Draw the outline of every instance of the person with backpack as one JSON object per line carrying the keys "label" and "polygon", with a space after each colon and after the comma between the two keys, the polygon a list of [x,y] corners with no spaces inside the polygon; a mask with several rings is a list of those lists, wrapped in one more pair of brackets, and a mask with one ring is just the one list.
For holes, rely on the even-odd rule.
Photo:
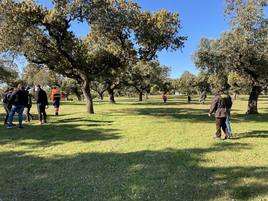
{"label": "person with backpack", "polygon": [[27,92],[26,92],[24,87],[20,84],[18,86],[11,95],[10,97],[9,104],[13,106],[11,108],[10,110],[8,120],[8,124],[7,128],[10,129],[12,128],[13,124],[13,120],[15,113],[18,113],[19,128],[23,128],[22,122],[23,120],[23,115],[24,107],[27,107],[28,101],[28,97]]}
{"label": "person with backpack", "polygon": [[223,97],[222,95],[222,91],[219,91],[215,96],[212,102],[208,115],[210,117],[213,113],[215,114],[216,122],[216,134],[215,139],[221,139],[221,130],[225,133],[224,139],[226,139],[228,138],[228,132],[226,124],[226,119],[227,115],[226,108],[226,97]]}
{"label": "person with backpack", "polygon": [[61,93],[57,87],[54,87],[51,94],[51,100],[53,104],[55,112],[55,115],[58,116],[59,112],[60,102],[62,98],[62,94]]}
{"label": "person with backpack", "polygon": [[33,119],[33,115],[30,114],[30,112],[32,105],[32,96],[30,92],[29,93],[30,87],[28,87],[27,86],[26,91],[28,98],[28,103],[26,109],[26,121],[29,122],[30,122],[31,119]]}
{"label": "person with backpack", "polygon": [[47,119],[46,110],[49,106],[48,105],[48,100],[47,93],[42,89],[40,85],[37,85],[36,96],[37,110],[38,110],[40,125],[45,124],[43,123],[47,123]]}
{"label": "person with backpack", "polygon": [[8,88],[5,92],[3,96],[3,106],[6,113],[5,119],[4,121],[4,125],[7,125],[8,123],[9,111],[10,113],[11,107],[10,102],[10,98],[14,89],[12,88]]}

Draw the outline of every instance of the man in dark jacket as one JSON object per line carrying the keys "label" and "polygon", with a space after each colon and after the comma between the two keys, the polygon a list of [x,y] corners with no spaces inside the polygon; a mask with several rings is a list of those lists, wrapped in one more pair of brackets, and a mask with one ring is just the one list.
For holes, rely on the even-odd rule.
{"label": "man in dark jacket", "polygon": [[13,119],[16,112],[17,113],[18,113],[19,128],[23,128],[22,123],[23,119],[23,115],[24,107],[27,107],[28,99],[28,97],[24,87],[20,84],[19,84],[17,88],[12,94],[10,98],[10,105],[12,105],[11,109],[9,113],[8,124],[7,128],[12,128]]}
{"label": "man in dark jacket", "polygon": [[216,94],[212,102],[208,115],[210,116],[214,113],[215,114],[216,122],[216,139],[221,139],[221,128],[225,134],[224,140],[228,138],[228,134],[226,124],[226,118],[227,114],[226,107],[226,100],[224,96],[223,98],[220,91],[218,94]]}
{"label": "man in dark jacket", "polygon": [[3,96],[3,106],[6,113],[6,116],[4,121],[4,125],[6,125],[8,121],[9,113],[11,109],[10,100],[10,98],[13,92],[13,88],[8,88],[5,92]]}
{"label": "man in dark jacket", "polygon": [[32,106],[32,94],[29,92],[30,88],[31,87],[27,87],[26,90],[26,91],[28,98],[28,103],[26,109],[26,121],[29,122],[30,122],[31,119],[33,119],[33,115],[29,113],[31,112],[30,111]]}
{"label": "man in dark jacket", "polygon": [[42,89],[40,85],[37,86],[36,97],[37,109],[39,114],[39,118],[40,124],[41,126],[42,124],[47,122],[46,119],[47,115],[46,117],[46,108],[48,108],[48,100],[46,92]]}

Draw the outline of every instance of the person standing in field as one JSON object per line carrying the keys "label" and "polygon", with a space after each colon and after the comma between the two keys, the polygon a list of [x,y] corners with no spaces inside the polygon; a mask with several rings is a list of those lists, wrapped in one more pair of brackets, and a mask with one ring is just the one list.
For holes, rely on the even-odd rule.
{"label": "person standing in field", "polygon": [[226,92],[226,97],[224,97],[226,104],[226,125],[228,134],[228,138],[231,138],[232,136],[232,131],[230,123],[230,115],[232,106],[233,102],[232,104],[232,99],[228,92]]}
{"label": "person standing in field", "polygon": [[3,96],[3,106],[6,113],[5,119],[4,121],[4,125],[7,125],[8,121],[9,113],[11,109],[10,98],[12,94],[13,90],[13,88],[8,88],[5,92]]}
{"label": "person standing in field", "polygon": [[28,103],[26,109],[26,121],[29,122],[30,122],[31,119],[33,119],[33,115],[30,114],[30,112],[32,105],[32,94],[29,92],[30,88],[31,87],[27,87],[26,90],[26,91],[28,98]]}
{"label": "person standing in field", "polygon": [[164,92],[162,96],[162,98],[165,105],[167,101],[167,94]]}
{"label": "person standing in field", "polygon": [[37,108],[39,116],[40,125],[45,124],[43,123],[47,123],[47,121],[46,108],[48,108],[48,100],[47,93],[42,89],[40,85],[37,86],[36,94],[36,98]]}
{"label": "person standing in field", "polygon": [[57,87],[54,87],[53,89],[50,98],[51,96],[51,100],[53,104],[55,112],[55,115],[58,116],[59,112],[60,102],[62,98],[62,94],[61,93]]}
{"label": "person standing in field", "polygon": [[11,109],[9,113],[8,121],[8,125],[7,127],[8,129],[12,128],[13,124],[13,120],[15,113],[18,113],[19,128],[23,128],[22,122],[23,120],[23,115],[24,107],[27,107],[28,101],[28,96],[24,88],[20,83],[17,88],[18,89],[15,89],[10,98],[10,104],[12,105]]}
{"label": "person standing in field", "polygon": [[200,99],[200,103],[204,104],[207,97],[207,92],[204,90],[201,94]]}
{"label": "person standing in field", "polygon": [[208,115],[210,116],[214,113],[215,114],[216,122],[216,134],[215,139],[221,139],[221,130],[225,133],[224,139],[226,139],[228,138],[228,133],[226,123],[227,112],[226,111],[226,98],[223,98],[221,94],[221,92],[220,92],[216,94],[212,102]]}

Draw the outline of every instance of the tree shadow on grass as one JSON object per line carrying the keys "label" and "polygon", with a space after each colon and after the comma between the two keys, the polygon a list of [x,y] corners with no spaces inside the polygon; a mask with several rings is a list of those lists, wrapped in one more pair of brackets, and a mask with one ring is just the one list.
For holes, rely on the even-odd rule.
{"label": "tree shadow on grass", "polygon": [[[183,121],[196,122],[214,122],[216,118],[212,117],[208,117],[208,109],[204,109],[182,108],[167,108],[163,106],[162,107],[158,107],[136,108],[123,110],[123,112],[133,114],[164,117],[170,117],[174,119],[175,120]],[[232,113],[231,116],[231,122],[235,123],[240,122],[268,122],[268,114],[249,115],[243,114]],[[235,110],[231,111],[234,112]]]}
{"label": "tree shadow on grass", "polygon": [[174,118],[174,120],[184,121],[199,122],[210,122],[214,121],[214,118],[211,118],[207,116],[208,110],[206,109],[201,109],[181,108],[173,108],[157,107],[153,107],[151,108],[142,108],[128,109],[124,111],[127,113],[131,113],[135,114],[142,115],[165,117],[169,117]]}
{"label": "tree shadow on grass", "polygon": [[[78,141],[82,141],[89,142],[98,141],[115,140],[120,138],[120,130],[116,129],[112,129],[106,128],[112,124],[112,121],[90,120],[71,118],[73,119],[57,120],[40,126],[29,124],[24,124],[24,129],[19,129],[15,127],[11,129],[6,129],[4,126],[0,128],[0,145],[7,144],[11,142],[18,145],[28,145],[33,147],[44,146],[51,146],[68,142]],[[30,140],[30,142],[26,141]]]}
{"label": "tree shadow on grass", "polygon": [[249,132],[240,133],[238,134],[240,138],[268,138],[268,130],[253,130]]}
{"label": "tree shadow on grass", "polygon": [[267,167],[245,167],[241,166],[227,167],[214,167],[203,165],[207,162],[203,156],[210,153],[219,153],[227,150],[237,151],[251,148],[248,144],[236,143],[219,143],[214,146],[209,148],[185,149],[176,150],[170,149],[155,151],[141,151],[126,153],[85,153],[76,155],[68,156],[63,155],[45,158],[35,156],[27,152],[4,152],[0,153],[0,198],[3,200],[19,200],[23,201],[34,200],[41,200],[52,201],[56,200],[103,201],[178,201],[183,200],[188,201],[193,200],[197,201],[218,200],[251,200],[255,198],[266,198],[268,191],[268,183],[266,182],[268,177],[268,171]]}

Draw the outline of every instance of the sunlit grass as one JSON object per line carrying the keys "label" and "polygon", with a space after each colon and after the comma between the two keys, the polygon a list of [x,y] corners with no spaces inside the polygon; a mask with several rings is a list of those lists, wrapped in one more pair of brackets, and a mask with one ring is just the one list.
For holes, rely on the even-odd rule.
{"label": "sunlit grass", "polygon": [[[237,139],[216,142],[213,138],[215,129],[214,119],[207,116],[209,103],[202,105],[195,101],[191,104],[186,104],[186,98],[180,98],[172,97],[165,106],[159,97],[155,97],[140,103],[134,99],[120,98],[117,104],[111,106],[108,102],[95,102],[95,115],[86,114],[84,103],[64,103],[61,109],[59,117],[53,117],[53,108],[49,107],[49,121],[47,125],[39,126],[37,119],[30,123],[26,123],[23,130],[16,128],[9,130],[2,126],[0,130],[0,200],[6,201],[17,200],[23,201],[36,200],[64,200],[117,201],[138,200],[163,201],[186,200],[263,200],[268,199],[268,155],[267,151],[268,139],[268,98],[261,98],[259,104],[261,115],[245,116],[247,102],[245,97],[235,102],[232,115],[232,128]],[[32,113],[36,113],[35,106]]]}

